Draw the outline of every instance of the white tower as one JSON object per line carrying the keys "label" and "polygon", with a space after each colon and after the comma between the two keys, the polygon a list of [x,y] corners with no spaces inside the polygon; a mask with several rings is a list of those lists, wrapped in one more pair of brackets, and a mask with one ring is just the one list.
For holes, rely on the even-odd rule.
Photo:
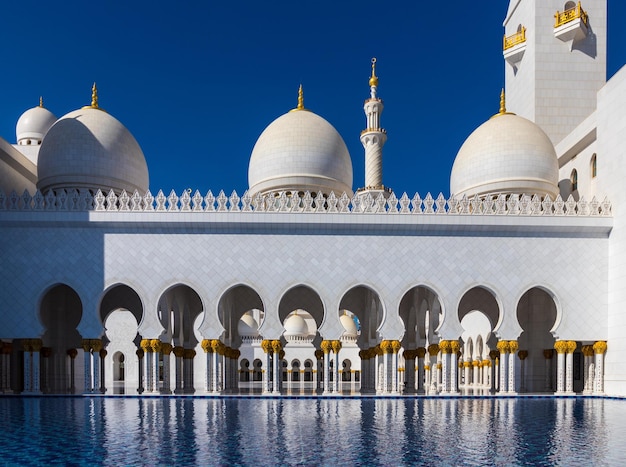
{"label": "white tower", "polygon": [[566,1],[562,0],[510,0],[507,14],[504,24],[505,31],[503,47],[503,54],[506,61],[505,79],[507,100],[507,106],[511,111],[536,123],[547,133],[555,145],[559,142],[596,109],[597,93],[606,82],[606,44],[607,0]]}
{"label": "white tower", "polygon": [[365,101],[364,106],[364,111],[366,115],[367,123],[366,129],[361,132],[360,140],[365,150],[365,187],[357,191],[360,194],[370,193],[375,199],[382,192],[386,197],[391,191],[382,184],[382,150],[387,138],[386,130],[380,127],[380,117],[384,108],[382,99],[377,97],[377,93],[378,79],[375,68],[376,64],[376,58],[372,58],[372,73],[369,80],[370,90],[370,98]]}

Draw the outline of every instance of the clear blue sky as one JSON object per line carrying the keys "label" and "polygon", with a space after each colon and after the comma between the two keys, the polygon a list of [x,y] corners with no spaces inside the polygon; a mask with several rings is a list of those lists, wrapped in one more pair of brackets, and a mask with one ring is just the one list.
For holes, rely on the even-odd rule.
{"label": "clear blue sky", "polygon": [[[3,65],[0,77],[0,135],[14,144],[16,119],[43,95],[45,106],[59,117],[90,102],[92,81],[98,84],[100,105],[127,126],[141,145],[149,165],[151,190],[194,189],[243,193],[247,188],[248,160],[257,137],[269,123],[296,105],[298,84],[304,85],[306,107],[327,119],[342,134],[353,159],[354,187],[364,186],[363,151],[358,137],[366,122],[361,106],[367,97],[371,57],[378,57],[379,95],[386,102],[382,123],[389,133],[384,152],[384,183],[398,193],[449,193],[449,174],[455,156],[466,136],[498,110],[500,89],[503,85],[502,24],[508,3],[504,0],[481,2],[282,1],[249,2],[179,1],[34,2],[24,0],[4,3],[0,31]],[[609,0],[608,77],[626,63],[626,32],[620,23],[626,15],[626,0]]]}

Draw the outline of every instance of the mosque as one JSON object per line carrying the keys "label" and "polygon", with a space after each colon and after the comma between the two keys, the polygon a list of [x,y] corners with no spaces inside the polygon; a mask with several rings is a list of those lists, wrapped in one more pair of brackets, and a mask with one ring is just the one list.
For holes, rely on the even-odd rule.
{"label": "mosque", "polygon": [[386,139],[375,59],[364,95],[365,126],[360,136],[364,149],[366,186],[354,190],[351,157],[341,135],[324,119],[305,108],[302,88],[295,108],[268,124],[252,150],[248,169],[249,187],[244,194],[150,191],[148,168],[140,145],[121,122],[100,108],[95,84],[90,104],[59,118],[41,104],[24,112],[17,121],[15,145],[0,137],[0,304],[0,392],[15,394],[443,394],[502,394],[533,393],[626,395],[626,281],[626,163],[626,69],[606,81],[607,1],[511,0],[504,23],[503,54],[506,80],[499,111],[469,135],[459,150],[450,174],[450,197],[395,193],[383,183],[383,149]]}

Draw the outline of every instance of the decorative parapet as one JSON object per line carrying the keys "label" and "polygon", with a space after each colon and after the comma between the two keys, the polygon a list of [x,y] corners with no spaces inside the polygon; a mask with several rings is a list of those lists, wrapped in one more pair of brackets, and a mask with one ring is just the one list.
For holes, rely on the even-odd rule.
{"label": "decorative parapet", "polygon": [[93,195],[87,190],[74,190],[42,193],[38,191],[31,196],[27,190],[20,196],[14,191],[7,196],[0,189],[0,212],[12,211],[113,212],[136,212],[181,213],[204,212],[253,213],[313,213],[442,215],[446,214],[482,216],[497,215],[520,216],[581,216],[586,217],[603,216],[612,217],[612,205],[606,197],[602,202],[594,197],[590,202],[582,197],[577,202],[571,195],[565,201],[558,195],[554,201],[549,196],[542,198],[536,195],[504,195],[480,197],[446,198],[440,193],[435,200],[429,192],[424,199],[417,193],[410,199],[405,192],[399,199],[392,191],[387,198],[382,193],[374,198],[370,193],[358,194],[351,198],[345,193],[338,197],[333,193],[326,197],[321,192],[314,194],[307,192],[303,194],[281,192],[278,196],[257,194],[253,198],[247,191],[241,198],[234,190],[228,198],[222,190],[216,198],[210,190],[204,197],[197,190],[192,197],[190,189],[178,196],[173,189],[167,198],[160,189],[155,198],[150,191],[143,195],[135,191],[131,196],[124,191],[118,196],[112,190],[106,195],[99,190]]}
{"label": "decorative parapet", "polygon": [[557,11],[555,15],[555,24],[554,28],[559,28],[559,27],[576,20],[579,19],[588,27],[588,17],[587,13],[583,10],[581,6],[580,0],[575,7],[561,12]]}
{"label": "decorative parapet", "polygon": [[519,31],[509,36],[504,35],[503,42],[503,51],[510,49],[519,44],[526,42],[526,28],[522,27]]}

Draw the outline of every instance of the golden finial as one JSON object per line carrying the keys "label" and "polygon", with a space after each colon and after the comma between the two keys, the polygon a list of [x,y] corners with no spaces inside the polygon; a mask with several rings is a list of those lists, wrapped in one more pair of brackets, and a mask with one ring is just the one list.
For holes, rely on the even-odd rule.
{"label": "golden finial", "polygon": [[98,103],[98,97],[96,84],[94,81],[92,88],[92,96],[91,107],[96,109],[99,108]]}
{"label": "golden finial", "polygon": [[92,88],[92,93],[91,104],[87,106],[84,106],[83,109],[87,109],[91,108],[93,109],[104,110],[99,107],[98,100],[98,92],[97,87],[95,82],[94,81]]}
{"label": "golden finial", "polygon": [[43,104],[43,98],[44,97],[40,96],[39,103],[39,107],[43,108],[44,107]]}
{"label": "golden finial", "polygon": [[305,110],[304,103],[303,88],[302,84],[300,84],[298,92],[298,103],[296,108],[292,109],[292,111]]}
{"label": "golden finial", "polygon": [[304,108],[304,102],[303,89],[302,84],[300,84],[298,92],[298,102],[297,109],[299,110],[303,110]]}
{"label": "golden finial", "polygon": [[378,77],[376,76],[375,69],[376,64],[377,60],[374,56],[371,60],[371,66],[372,70],[371,75],[369,82],[370,87],[371,86],[378,86]]}
{"label": "golden finial", "polygon": [[506,107],[506,103],[505,92],[504,87],[501,92],[500,99],[500,107],[499,112],[492,117],[491,118],[497,117],[503,115],[515,115],[514,113],[508,112],[507,113]]}

